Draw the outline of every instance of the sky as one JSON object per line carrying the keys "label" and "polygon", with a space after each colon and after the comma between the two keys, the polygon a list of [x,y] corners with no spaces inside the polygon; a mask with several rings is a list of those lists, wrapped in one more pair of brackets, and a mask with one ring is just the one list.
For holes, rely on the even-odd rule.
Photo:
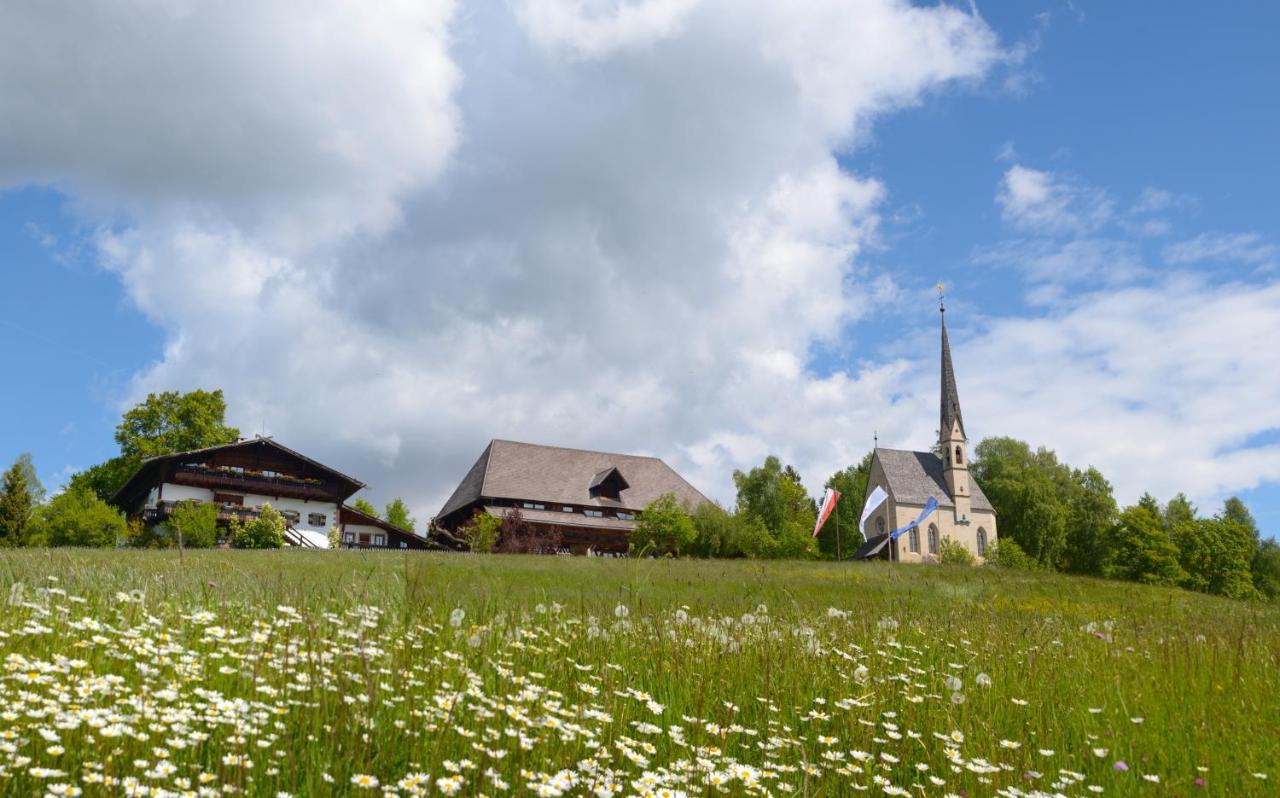
{"label": "sky", "polygon": [[221,388],[244,435],[264,433],[364,481],[375,505],[403,495],[421,521],[433,516],[491,437],[662,456],[708,495],[732,504],[732,473],[776,454],[799,469],[810,492],[873,445],[928,449],[938,426],[938,282],[943,283],[961,400],[971,440],[1008,434],[1106,474],[1121,502],[1185,492],[1208,515],[1230,494],[1246,499],[1266,536],[1280,534],[1280,175],[1274,4],[1031,2],[919,5],[891,0],[499,0],[281,3],[92,2],[0,5],[0,343],[0,461],[30,451],[47,486],[114,454],[113,430],[122,411],[153,391]]}

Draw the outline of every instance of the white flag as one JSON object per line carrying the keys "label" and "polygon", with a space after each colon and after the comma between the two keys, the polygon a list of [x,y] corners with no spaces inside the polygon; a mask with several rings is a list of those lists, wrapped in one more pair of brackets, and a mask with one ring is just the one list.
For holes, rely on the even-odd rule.
{"label": "white flag", "polygon": [[859,524],[859,528],[865,541],[868,537],[865,525],[867,520],[874,512],[887,498],[887,494],[883,487],[877,486],[873,492],[868,496],[862,512]]}

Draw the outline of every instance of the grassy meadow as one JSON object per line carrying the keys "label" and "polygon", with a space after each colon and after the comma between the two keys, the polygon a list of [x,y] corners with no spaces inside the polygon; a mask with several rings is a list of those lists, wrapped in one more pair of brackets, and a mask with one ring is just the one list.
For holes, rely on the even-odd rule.
{"label": "grassy meadow", "polygon": [[641,796],[768,795],[1280,795],[1280,610],[1174,590],[994,569],[731,561],[661,561],[401,553],[316,552],[0,550],[0,795],[532,795]]}

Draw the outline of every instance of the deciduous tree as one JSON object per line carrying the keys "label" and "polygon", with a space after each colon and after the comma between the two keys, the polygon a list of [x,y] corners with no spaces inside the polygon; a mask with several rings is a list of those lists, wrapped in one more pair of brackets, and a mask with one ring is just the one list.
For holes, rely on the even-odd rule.
{"label": "deciduous tree", "polygon": [[27,538],[31,544],[55,546],[91,546],[98,547],[113,546],[127,535],[127,526],[123,516],[89,490],[69,488],[38,509],[29,525]]}
{"label": "deciduous tree", "polygon": [[673,494],[667,493],[650,502],[642,511],[630,538],[630,551],[635,555],[676,556],[686,553],[697,537],[697,531],[690,516],[678,502]]}
{"label": "deciduous tree", "polygon": [[386,521],[397,527],[410,531],[414,531],[416,526],[416,522],[412,517],[406,504],[401,498],[397,497],[385,507],[385,517]]}

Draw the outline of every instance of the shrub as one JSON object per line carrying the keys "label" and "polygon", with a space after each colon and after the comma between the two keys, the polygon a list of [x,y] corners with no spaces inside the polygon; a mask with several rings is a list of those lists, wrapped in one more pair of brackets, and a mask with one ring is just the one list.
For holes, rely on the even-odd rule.
{"label": "shrub", "polygon": [[942,564],[951,565],[975,565],[975,556],[962,544],[947,537],[942,539],[940,546],[939,560]]}
{"label": "shrub", "polygon": [[178,503],[174,508],[170,518],[170,524],[177,536],[174,542],[188,548],[211,548],[216,544],[218,535],[217,526],[217,507],[213,504],[189,500]]}
{"label": "shrub", "polygon": [[515,554],[536,553],[555,553],[561,545],[562,537],[551,528],[530,524],[524,521],[523,515],[518,508],[513,508],[504,513],[499,529],[497,542],[494,547],[494,552]]}
{"label": "shrub", "polygon": [[264,549],[279,548],[283,547],[285,526],[282,516],[267,503],[258,517],[246,523],[233,523],[232,539],[234,547],[245,549]]}
{"label": "shrub", "polygon": [[479,553],[489,553],[493,551],[498,541],[502,526],[503,520],[484,511],[477,511],[467,523],[458,530],[460,534],[469,547],[471,551]]}
{"label": "shrub", "polygon": [[1017,543],[1010,539],[1000,539],[991,543],[987,550],[986,559],[987,563],[998,567],[1021,570],[1037,570],[1040,566],[1038,562],[1025,553]]}
{"label": "shrub", "polygon": [[113,546],[127,535],[127,523],[118,511],[101,500],[90,490],[83,488],[72,488],[60,494],[39,508],[28,527],[28,542],[35,545],[64,546],[91,546],[98,547]]}

